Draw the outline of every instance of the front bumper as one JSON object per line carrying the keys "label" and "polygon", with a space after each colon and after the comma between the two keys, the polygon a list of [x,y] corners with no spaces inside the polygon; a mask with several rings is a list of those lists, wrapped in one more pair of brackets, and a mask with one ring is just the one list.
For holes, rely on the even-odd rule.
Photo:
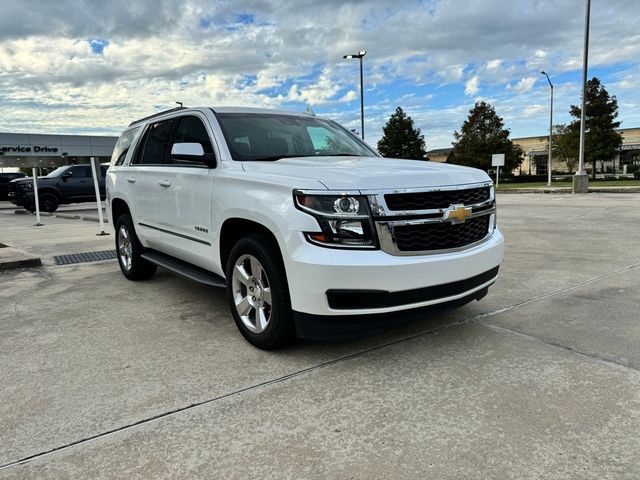
{"label": "front bumper", "polygon": [[435,316],[460,307],[474,300],[481,300],[489,291],[487,286],[471,294],[455,300],[451,300],[429,306],[388,313],[357,315],[314,315],[297,312],[293,312],[297,335],[301,338],[313,340],[348,339],[382,332],[389,328],[405,324],[410,322]]}
{"label": "front bumper", "polygon": [[497,279],[497,269],[503,260],[504,240],[500,229],[495,229],[493,234],[481,244],[460,251],[437,254],[409,256],[395,256],[379,251],[329,249],[309,244],[301,235],[291,235],[287,241],[288,253],[285,260],[292,305],[296,318],[302,322],[310,316],[329,317],[363,316],[388,314],[464,300],[471,301],[475,294],[484,290]]}
{"label": "front bumper", "polygon": [[29,206],[34,205],[35,202],[33,192],[31,191],[16,190],[16,191],[8,193],[8,201],[9,201],[17,206]]}

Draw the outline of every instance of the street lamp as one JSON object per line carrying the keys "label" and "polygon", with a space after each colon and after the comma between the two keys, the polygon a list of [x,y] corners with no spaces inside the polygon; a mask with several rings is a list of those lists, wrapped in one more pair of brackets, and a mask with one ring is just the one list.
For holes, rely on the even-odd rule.
{"label": "street lamp", "polygon": [[550,107],[549,142],[548,165],[548,186],[551,186],[552,176],[552,135],[553,113],[553,86],[548,75],[545,71],[541,71],[541,74],[544,74],[546,77],[550,86],[550,94],[551,100]]}
{"label": "street lamp", "polygon": [[343,59],[351,59],[358,58],[360,62],[360,90],[361,124],[361,136],[364,141],[364,111],[363,88],[363,59],[367,51],[361,50],[356,54],[343,55]]}

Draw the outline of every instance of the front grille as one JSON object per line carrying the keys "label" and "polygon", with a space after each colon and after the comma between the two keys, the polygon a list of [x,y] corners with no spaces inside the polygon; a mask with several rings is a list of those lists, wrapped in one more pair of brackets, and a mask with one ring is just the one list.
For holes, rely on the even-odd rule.
{"label": "front grille", "polygon": [[415,225],[403,225],[394,227],[394,234],[397,247],[400,251],[425,251],[458,248],[480,241],[488,234],[490,215],[484,215],[470,219],[463,223],[454,225],[448,222],[438,222]]}
{"label": "front grille", "polygon": [[8,183],[7,186],[7,192],[9,196],[11,196],[15,195],[16,189],[16,185],[12,183]]}
{"label": "front grille", "polygon": [[426,210],[431,209],[447,208],[452,205],[459,204],[469,205],[481,203],[490,199],[490,187],[484,186],[480,187],[458,190],[451,190],[422,192],[387,194],[385,196],[385,200],[389,210],[394,211]]}

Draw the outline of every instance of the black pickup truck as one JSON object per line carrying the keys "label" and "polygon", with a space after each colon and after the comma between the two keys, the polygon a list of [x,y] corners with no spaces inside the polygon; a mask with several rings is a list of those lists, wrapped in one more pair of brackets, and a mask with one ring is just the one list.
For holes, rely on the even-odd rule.
{"label": "black pickup truck", "polygon": [[0,175],[0,201],[5,201],[9,198],[7,196],[8,190],[8,183],[12,180],[25,177],[25,174],[17,172],[2,172]]}
{"label": "black pickup truck", "polygon": [[[59,167],[48,175],[43,177],[38,177],[38,190],[39,206],[42,211],[49,212],[54,212],[60,204],[67,204],[91,201],[95,201],[95,189],[90,165],[72,165]],[[33,212],[35,208],[32,176],[11,181],[8,185],[8,200],[15,204]],[[103,201],[105,197],[105,178],[108,165],[100,165],[100,173],[98,173],[100,196]]]}

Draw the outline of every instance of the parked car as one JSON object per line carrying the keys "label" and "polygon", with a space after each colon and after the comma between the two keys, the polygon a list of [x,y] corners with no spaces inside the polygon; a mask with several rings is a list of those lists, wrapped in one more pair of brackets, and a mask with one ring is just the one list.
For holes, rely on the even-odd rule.
{"label": "parked car", "polygon": [[493,183],[485,172],[473,168],[415,160],[385,159],[349,131],[334,122],[308,114],[245,108],[178,108],[133,122],[121,135],[115,147],[106,182],[107,210],[116,229],[115,242],[121,272],[130,280],[150,279],[158,265],[204,284],[226,288],[232,315],[242,335],[252,344],[265,350],[282,346],[296,336],[314,338],[349,337],[377,331],[424,314],[426,310],[457,306],[485,296],[489,286],[496,281],[503,256],[504,239],[497,225]]}
{"label": "parked car", "polygon": [[0,201],[4,201],[8,200],[8,183],[12,180],[25,177],[25,174],[18,172],[4,172],[0,174]]}
{"label": "parked car", "polygon": [[[49,212],[57,211],[58,205],[92,201],[96,201],[91,165],[72,165],[70,166],[61,166],[46,176],[38,177],[38,190],[39,206],[42,211]],[[35,201],[33,191],[33,177],[26,177],[11,181],[8,186],[8,199],[13,203],[30,211],[35,211]],[[99,186],[101,200],[105,199],[105,178],[108,165],[100,165]]]}

